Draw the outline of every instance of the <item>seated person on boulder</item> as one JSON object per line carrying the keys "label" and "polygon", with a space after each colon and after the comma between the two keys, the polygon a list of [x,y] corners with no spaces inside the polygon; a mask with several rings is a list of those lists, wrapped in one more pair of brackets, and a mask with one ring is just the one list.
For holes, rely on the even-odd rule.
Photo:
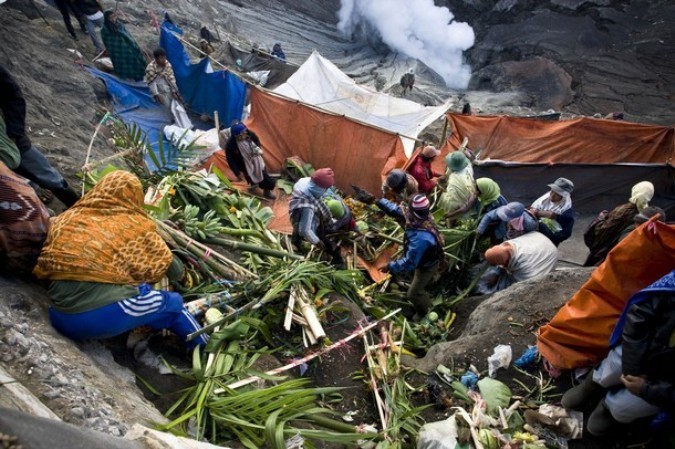
{"label": "seated person on boulder", "polygon": [[173,260],[172,253],[156,229],[156,224],[143,210],[144,194],[138,177],[126,171],[114,171],[106,176],[74,206],[53,220],[46,242],[33,273],[39,278],[51,281],[49,292],[51,306],[49,311],[51,323],[60,333],[74,340],[109,338],[145,325],[158,330],[169,329],[190,348],[208,342],[204,334],[187,343],[186,337],[201,327],[186,309],[180,294],[156,289],[152,286],[166,275],[180,280],[184,274],[184,269],[177,259]]}
{"label": "seated person on boulder", "polygon": [[562,242],[571,237],[575,220],[572,205],[571,194],[574,188],[574,184],[569,180],[565,178],[558,178],[553,184],[549,184],[550,190],[539,198],[530,206],[529,210],[532,215],[539,220],[539,232],[545,235],[557,246]]}
{"label": "seated person on boulder", "polygon": [[429,145],[430,146],[425,146],[408,169],[408,173],[417,181],[420,193],[428,194],[433,191],[437,184],[437,180],[433,179],[442,176],[442,173],[434,172],[431,165],[433,161],[441,152],[433,146]]}
{"label": "seated person on boulder", "polygon": [[400,221],[404,221],[405,230],[403,256],[380,268],[381,272],[389,272],[393,275],[399,275],[406,272],[414,272],[413,278],[406,295],[407,299],[412,303],[413,308],[404,308],[403,313],[409,318],[417,319],[426,315],[431,307],[431,299],[426,288],[438,271],[444,256],[443,248],[444,240],[436,225],[430,212],[430,204],[428,198],[422,194],[417,194],[412,196],[407,204],[398,204],[385,199],[378,200],[378,205],[384,212]]}
{"label": "seated person on boulder", "polygon": [[586,428],[593,436],[608,436],[614,426],[628,424],[638,419],[654,416],[662,410],[673,411],[675,405],[675,272],[671,272],[631,297],[614,329],[609,342],[610,350],[607,356],[584,380],[580,385],[569,390],[563,395],[562,406],[575,410],[597,405],[588,420]]}
{"label": "seated person on boulder", "polygon": [[332,168],[319,168],[309,177],[302,178],[295,183],[289,204],[289,216],[293,226],[292,243],[297,247],[301,247],[303,240],[324,250],[332,257],[333,264],[340,265],[344,262],[339,251],[339,247],[329,239],[328,234],[332,230],[333,221],[331,213],[322,197],[334,183],[335,176]]}
{"label": "seated person on boulder", "polygon": [[[79,198],[79,194],[72,189],[63,177],[49,162],[46,158],[31,142],[26,132],[26,103],[20,88],[10,73],[0,66],[0,108],[2,112],[5,125],[5,129],[0,132],[14,142],[20,153],[20,161],[17,167],[7,164],[14,171],[40,187],[50,191],[67,207],[72,206]],[[46,202],[54,197],[49,194],[49,198],[43,198]]]}

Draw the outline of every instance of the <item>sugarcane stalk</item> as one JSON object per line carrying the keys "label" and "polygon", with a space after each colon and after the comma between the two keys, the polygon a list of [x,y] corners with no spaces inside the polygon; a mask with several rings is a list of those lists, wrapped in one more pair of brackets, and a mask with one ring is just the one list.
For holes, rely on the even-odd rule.
{"label": "sugarcane stalk", "polygon": [[[319,351],[315,352],[281,367],[268,371],[264,374],[271,375],[276,375],[294,368],[300,365],[330,352],[335,349],[344,345],[355,338],[357,338],[384,321],[399,313],[401,310],[400,308],[391,312],[380,319],[361,328],[356,330],[350,335],[330,345],[325,347]],[[257,376],[253,376],[230,384],[226,388],[235,389],[253,383],[262,379]],[[226,390],[221,388],[214,391],[214,394],[220,394]],[[188,335],[188,342],[191,336],[196,333]]]}
{"label": "sugarcane stalk", "polygon": [[387,421],[385,415],[385,406],[381,397],[380,396],[378,387],[377,382],[375,378],[374,372],[373,359],[368,349],[369,345],[366,335],[363,335],[363,339],[366,350],[366,357],[369,369],[370,381],[371,387],[373,391],[375,398],[379,416],[382,427],[382,432],[385,432],[387,428]]}
{"label": "sugarcane stalk", "polygon": [[257,303],[257,300],[253,300],[241,307],[225,315],[217,321],[202,328],[190,334],[186,337],[186,341],[190,341],[198,336],[211,331],[215,329],[222,324],[227,321],[232,317],[250,309]]}
{"label": "sugarcane stalk", "polygon": [[295,292],[291,290],[291,294],[289,295],[289,299],[287,304],[286,313],[283,326],[286,331],[290,331],[292,323],[293,312],[295,305]]}
{"label": "sugarcane stalk", "polygon": [[288,258],[294,260],[302,260],[305,259],[301,256],[289,253],[289,252],[262,247],[256,245],[240,242],[231,241],[226,239],[215,237],[207,238],[207,242],[218,245],[228,247],[228,248],[242,251],[279,258]]}

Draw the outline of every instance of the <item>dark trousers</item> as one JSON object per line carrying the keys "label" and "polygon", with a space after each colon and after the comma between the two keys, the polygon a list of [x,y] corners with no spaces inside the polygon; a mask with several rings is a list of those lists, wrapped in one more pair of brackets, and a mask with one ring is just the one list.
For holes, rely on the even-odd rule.
{"label": "dark trousers", "polygon": [[426,290],[426,288],[432,280],[438,269],[438,264],[437,264],[428,269],[421,269],[419,268],[414,271],[414,275],[406,296],[412,307],[410,308],[404,308],[403,313],[406,317],[411,318],[415,313],[421,316],[425,316],[428,312],[432,304],[432,300]]}
{"label": "dark trousers", "polygon": [[40,187],[52,191],[57,198],[67,207],[72,206],[80,197],[68,184],[59,172],[53,167],[42,153],[35,147],[31,145],[31,148],[21,153],[21,162],[15,171],[19,175],[23,176],[36,184]]}
{"label": "dark trousers", "polygon": [[71,3],[66,0],[55,0],[55,3],[61,14],[63,18],[64,23],[68,32],[73,38],[77,38],[77,36],[71,22],[70,13],[72,12],[79,24],[80,22],[80,15],[76,9],[75,5]]}

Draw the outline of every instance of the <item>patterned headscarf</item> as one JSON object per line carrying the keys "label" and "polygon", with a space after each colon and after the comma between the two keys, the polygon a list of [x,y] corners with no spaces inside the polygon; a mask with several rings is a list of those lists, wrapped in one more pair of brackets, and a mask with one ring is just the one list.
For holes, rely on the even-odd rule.
{"label": "patterned headscarf", "polygon": [[633,186],[631,192],[631,196],[629,202],[633,204],[637,207],[639,212],[642,212],[643,209],[648,206],[649,202],[653,197],[654,193],[654,187],[652,183],[647,181],[643,181]]}
{"label": "patterned headscarf", "polygon": [[135,285],[146,282],[155,283],[165,274],[172,260],[171,252],[156,230],[156,224],[143,210],[143,193],[141,184],[137,177],[126,171],[114,171],[101,179],[97,185],[73,206],[54,220],[34,273],[37,277],[52,280],[66,280]]}

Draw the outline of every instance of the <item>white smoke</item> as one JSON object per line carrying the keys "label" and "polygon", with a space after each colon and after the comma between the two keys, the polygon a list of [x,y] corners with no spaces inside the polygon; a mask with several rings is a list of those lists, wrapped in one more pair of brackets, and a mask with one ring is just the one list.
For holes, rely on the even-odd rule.
{"label": "white smoke", "polygon": [[383,42],[393,49],[423,62],[443,77],[448,87],[460,89],[465,89],[468,85],[471,73],[470,67],[463,62],[462,52],[473,46],[475,39],[474,31],[466,22],[454,22],[454,16],[447,7],[435,6],[433,0],[341,0],[341,7],[338,13],[338,29],[348,36],[365,22],[375,28],[380,34]]}

